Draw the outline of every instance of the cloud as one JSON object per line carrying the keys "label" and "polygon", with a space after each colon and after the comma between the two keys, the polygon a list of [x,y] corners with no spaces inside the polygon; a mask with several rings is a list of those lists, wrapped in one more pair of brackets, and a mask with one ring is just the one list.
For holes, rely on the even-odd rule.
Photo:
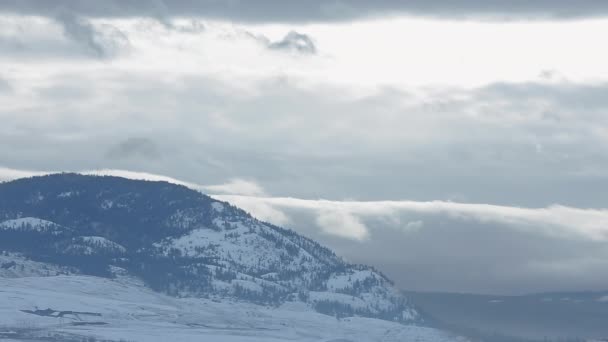
{"label": "cloud", "polygon": [[[347,201],[309,200],[293,198],[258,197],[231,195],[215,195],[215,197],[246,208],[251,208],[255,216],[254,207],[250,203],[258,202],[273,206],[279,209],[286,208],[311,210],[317,213],[321,227],[326,232],[349,238],[359,239],[367,235],[367,228],[355,218],[358,217],[371,217],[392,216],[401,211],[412,212],[424,214],[443,214],[455,219],[468,221],[473,220],[481,223],[490,222],[503,224],[527,232],[559,238],[575,238],[597,241],[608,242],[608,209],[584,209],[555,205],[544,208],[526,208],[484,204],[461,203],[440,201],[421,202],[413,201]],[[421,221],[417,220],[406,224],[405,229],[420,229],[423,225]],[[349,223],[343,229],[339,224],[332,231],[328,222],[341,222]],[[353,225],[353,230],[349,229],[348,225]],[[329,216],[327,212],[331,212],[333,216]]]}
{"label": "cloud", "polygon": [[186,22],[171,23],[171,27],[176,30],[180,32],[194,34],[199,34],[203,32],[205,32],[206,28],[204,23],[200,20],[195,19],[191,19],[189,20],[184,21]]}
{"label": "cloud", "polygon": [[1,77],[0,78],[0,94],[5,93],[11,92],[13,90],[11,85],[9,81]]}
{"label": "cloud", "polygon": [[65,12],[56,17],[57,21],[62,25],[65,36],[82,45],[91,53],[98,57],[106,57],[106,52],[103,46],[99,44],[96,38],[96,32],[92,25],[86,20],[77,17],[73,14]]}
{"label": "cloud", "polygon": [[36,17],[2,16],[0,23],[0,50],[4,59],[13,59],[21,62],[42,59],[57,61],[68,59],[74,60],[91,58],[104,60],[109,58],[113,58],[130,50],[130,42],[126,33],[107,21],[100,20],[94,21],[67,11],[59,11],[49,17]]}
{"label": "cloud", "polygon": [[85,18],[79,17],[71,12],[63,11],[54,18],[62,27],[64,35],[69,39],[82,46],[87,53],[99,58],[105,58],[114,56],[128,45],[128,38],[124,33],[112,26],[106,24],[103,30],[96,28]]}
{"label": "cloud", "polygon": [[66,172],[75,172],[87,175],[110,176],[120,177],[124,178],[137,180],[158,181],[162,181],[179,185],[182,185],[196,190],[200,190],[204,187],[195,183],[185,182],[171,177],[160,175],[144,172],[140,172],[124,170],[106,169],[102,169],[98,170],[70,171]]}
{"label": "cloud", "polygon": [[[295,77],[251,79],[244,77],[226,80],[196,73],[196,64],[188,65],[186,75],[179,70],[139,69],[139,62],[119,67],[103,64],[94,66],[77,66],[64,72],[17,66],[6,74],[14,89],[0,110],[0,154],[3,164],[15,168],[60,170],[107,169],[129,169],[168,175],[200,184],[221,184],[227,179],[242,178],[262,181],[267,193],[305,198],[355,198],[366,200],[409,198],[419,201],[458,198],[462,201],[540,207],[556,203],[574,207],[597,207],[608,202],[608,193],[596,190],[608,185],[608,178],[602,170],[608,168],[608,139],[605,95],[608,89],[605,83],[498,83],[476,88],[416,89],[375,88],[354,92],[350,87],[304,82]],[[125,141],[127,137],[155,139],[162,136],[162,146],[146,141]],[[157,154],[153,145],[162,153],[162,158],[146,158]]]}
{"label": "cloud", "polygon": [[0,166],[0,182],[4,182],[13,180],[21,178],[32,177],[38,175],[44,175],[50,172],[31,171],[27,170],[20,170],[12,169]]}
{"label": "cloud", "polygon": [[137,157],[142,157],[148,159],[157,159],[161,157],[161,153],[156,143],[152,140],[148,138],[136,137],[131,137],[121,142],[110,148],[106,154],[107,157],[113,159],[121,159]]}
{"label": "cloud", "polygon": [[[289,216],[284,212],[280,210],[273,206],[263,202],[256,202],[251,204],[245,208],[240,208],[247,211],[251,214],[258,219],[262,221],[267,222],[280,226],[285,227],[292,224],[293,222]],[[215,195],[211,195],[212,197],[217,198]]]}
{"label": "cloud", "polygon": [[364,224],[354,215],[346,211],[341,211],[321,210],[318,215],[316,221],[319,227],[321,227],[323,231],[328,234],[355,240],[364,240],[368,235],[368,231]]}
{"label": "cloud", "polygon": [[401,1],[397,0],[373,1],[357,0],[351,1],[315,0],[303,2],[266,0],[253,2],[213,1],[202,1],[174,0],[170,1],[156,0],[132,1],[109,0],[104,2],[64,0],[55,1],[33,0],[9,0],[0,3],[0,11],[32,15],[49,15],[61,8],[68,9],[79,15],[95,17],[123,17],[146,16],[157,18],[193,16],[253,22],[300,22],[350,20],[360,18],[396,15],[411,15],[437,17],[444,17],[452,19],[480,18],[499,19],[526,19],[547,18],[564,19],[605,16],[608,12],[608,5],[601,1],[585,0],[574,2],[566,0],[545,0],[512,2],[473,0],[458,0],[454,1],[432,0]]}
{"label": "cloud", "polygon": [[263,188],[255,182],[237,178],[231,180],[225,184],[213,185],[204,186],[204,190],[214,194],[234,194],[250,196],[264,196],[265,192]]}
{"label": "cloud", "polygon": [[408,222],[403,226],[404,230],[409,232],[413,231],[417,231],[423,228],[424,224],[423,221],[419,220],[417,220],[415,221]]}
{"label": "cloud", "polygon": [[25,178],[29,177],[47,175],[60,172],[73,172],[86,175],[109,176],[119,177],[136,180],[158,181],[162,181],[188,187],[192,189],[201,191],[204,187],[195,183],[185,182],[171,177],[144,172],[112,169],[86,170],[72,170],[50,171],[35,171],[29,170],[13,169],[0,166],[0,181],[9,181],[21,178]]}
{"label": "cloud", "polygon": [[315,54],[317,51],[316,47],[312,39],[308,35],[299,33],[294,31],[290,31],[282,40],[274,42],[269,44],[269,48],[275,50],[290,52],[295,52],[305,54]]}

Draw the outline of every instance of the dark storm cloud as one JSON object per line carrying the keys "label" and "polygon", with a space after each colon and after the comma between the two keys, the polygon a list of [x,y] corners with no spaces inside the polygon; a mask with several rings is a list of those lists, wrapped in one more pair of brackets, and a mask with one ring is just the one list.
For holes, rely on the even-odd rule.
{"label": "dark storm cloud", "polygon": [[177,16],[199,16],[249,22],[294,22],[347,20],[375,16],[404,14],[421,16],[454,18],[521,19],[549,18],[560,19],[568,19],[586,17],[599,17],[608,15],[608,2],[595,0],[582,0],[578,1],[564,0],[515,0],[511,1],[495,0],[386,0],[371,1],[363,0],[321,0],[301,1],[297,0],[221,1],[211,0],[203,1],[181,0],[110,0],[106,1],[86,0],[59,0],[55,1],[37,0],[5,0],[0,3],[0,10],[15,13],[54,16],[58,9],[67,9],[79,15],[97,17],[132,16],[146,16],[158,18]]}

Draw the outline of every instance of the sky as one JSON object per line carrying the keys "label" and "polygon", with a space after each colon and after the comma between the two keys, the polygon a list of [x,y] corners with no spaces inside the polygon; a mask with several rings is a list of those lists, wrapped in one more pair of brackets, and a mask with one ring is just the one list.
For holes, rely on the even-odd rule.
{"label": "sky", "polygon": [[602,42],[608,33],[608,3],[604,1],[498,1],[462,0],[360,1],[356,0],[260,1],[145,1],[7,0],[0,3],[0,180],[58,171],[81,171],[178,182],[240,206],[259,218],[295,230],[321,241],[349,260],[374,265],[408,290],[502,293],[608,289],[608,114],[608,50]]}

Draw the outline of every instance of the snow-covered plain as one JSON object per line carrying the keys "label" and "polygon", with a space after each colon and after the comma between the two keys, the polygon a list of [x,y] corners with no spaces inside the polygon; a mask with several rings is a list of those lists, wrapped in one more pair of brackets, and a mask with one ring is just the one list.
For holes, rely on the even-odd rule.
{"label": "snow-covered plain", "polygon": [[[289,302],[277,308],[233,301],[195,298],[175,298],[151,291],[135,279],[128,277],[113,279],[75,275],[44,277],[0,278],[0,332],[30,330],[36,336],[84,336],[102,339],[136,341],[229,341],[342,341],[429,341],[438,342],[457,341],[461,339],[435,329],[405,325],[376,319],[354,317],[341,319],[317,313],[301,302]],[[66,315],[62,318],[38,316],[21,310],[49,310],[98,313],[102,316]],[[84,322],[107,323],[103,325],[82,325]]]}

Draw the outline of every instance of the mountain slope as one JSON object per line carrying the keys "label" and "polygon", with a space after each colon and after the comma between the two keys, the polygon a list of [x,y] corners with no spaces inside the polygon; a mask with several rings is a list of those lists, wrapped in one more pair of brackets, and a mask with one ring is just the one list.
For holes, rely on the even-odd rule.
{"label": "mountain slope", "polygon": [[404,296],[399,294],[386,277],[370,267],[348,264],[328,249],[296,233],[257,220],[242,210],[182,186],[161,182],[136,181],[113,177],[86,176],[74,174],[57,174],[0,184],[0,228],[0,249],[25,256],[31,260],[82,273],[111,278],[123,273],[140,278],[151,288],[178,297],[229,299],[278,307],[287,303],[300,303],[318,312],[339,317],[363,316],[410,324],[423,324],[423,319]]}

